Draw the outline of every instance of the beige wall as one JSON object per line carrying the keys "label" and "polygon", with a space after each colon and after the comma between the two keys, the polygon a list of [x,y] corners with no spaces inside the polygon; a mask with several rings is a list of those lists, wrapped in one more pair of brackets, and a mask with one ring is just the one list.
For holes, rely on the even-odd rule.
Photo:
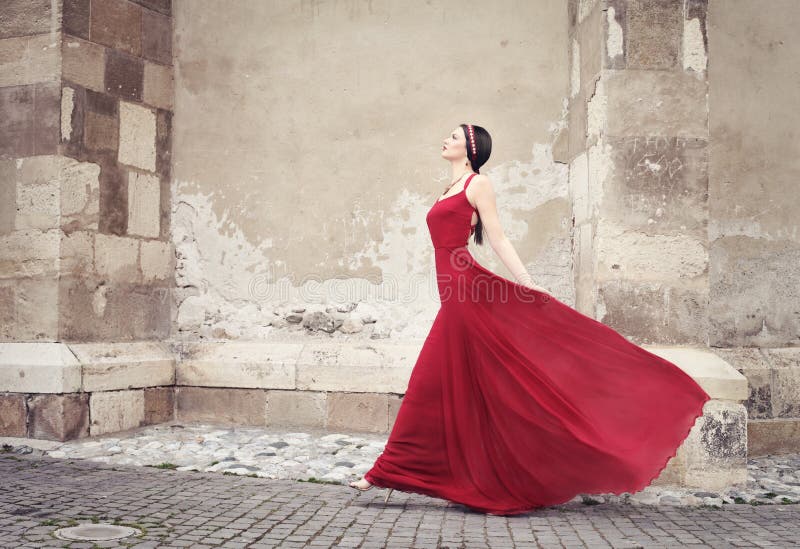
{"label": "beige wall", "polygon": [[791,0],[779,0],[766,4],[755,0],[717,0],[709,3],[710,62],[709,121],[711,140],[709,199],[710,279],[710,345],[723,347],[738,346],[777,347],[800,344],[800,296],[798,278],[800,262],[800,231],[798,227],[800,164],[800,142],[797,106],[800,102],[800,42],[797,37],[798,3]]}
{"label": "beige wall", "polygon": [[[424,215],[450,178],[450,166],[440,158],[441,141],[454,126],[466,121],[486,127],[493,136],[493,154],[483,170],[496,185],[501,221],[532,275],[567,301],[573,300],[570,249],[570,215],[566,164],[559,162],[559,131],[565,127],[565,101],[568,90],[567,6],[560,0],[517,1],[494,4],[448,1],[411,6],[385,1],[365,3],[329,3],[240,1],[231,3],[174,1],[176,86],[174,130],[173,237],[178,252],[176,329],[185,334],[215,337],[259,337],[294,333],[283,324],[292,307],[314,304],[359,303],[350,316],[370,314],[376,321],[357,337],[424,337],[438,305],[430,242]],[[480,261],[504,276],[510,275],[485,244],[485,250],[472,249]],[[274,317],[281,329],[268,326]],[[344,323],[352,330],[361,323]]]}

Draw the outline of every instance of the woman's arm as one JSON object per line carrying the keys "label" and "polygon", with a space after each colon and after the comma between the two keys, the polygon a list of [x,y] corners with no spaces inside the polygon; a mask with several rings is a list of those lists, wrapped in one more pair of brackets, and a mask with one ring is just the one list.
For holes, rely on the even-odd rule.
{"label": "woman's arm", "polygon": [[480,174],[474,176],[467,191],[471,191],[474,204],[477,209],[488,239],[492,248],[513,275],[515,281],[520,284],[542,292],[550,293],[546,289],[535,284],[518,255],[515,249],[504,233],[498,217],[495,194],[492,183],[487,176]]}

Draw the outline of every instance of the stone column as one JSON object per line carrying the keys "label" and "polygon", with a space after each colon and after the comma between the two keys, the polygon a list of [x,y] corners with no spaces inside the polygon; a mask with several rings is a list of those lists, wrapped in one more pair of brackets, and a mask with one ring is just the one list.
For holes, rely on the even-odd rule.
{"label": "stone column", "polygon": [[[137,388],[128,398],[121,391],[114,394],[116,409],[138,408],[124,415],[133,418],[124,428],[144,421],[149,372],[139,366],[154,359],[128,352],[137,341],[166,339],[170,325],[170,289],[174,268],[174,253],[169,238],[170,135],[173,104],[170,1],[88,0],[10,0],[3,3],[0,30],[0,387],[0,407],[4,411],[0,434],[64,439],[88,434],[90,398],[79,361],[69,347],[84,342],[101,343],[105,348],[91,352],[95,366],[114,362],[113,357],[125,355],[124,367],[141,372],[124,387],[103,386],[110,390]],[[95,424],[90,432],[103,432],[103,425]],[[152,344],[134,347],[152,352]],[[165,392],[149,393],[163,400]],[[52,383],[51,375],[64,382]]]}
{"label": "stone column", "polygon": [[574,211],[574,260],[578,308],[651,351],[669,359],[698,381],[713,398],[661,478],[678,484],[721,486],[746,480],[747,435],[746,378],[709,350],[708,157],[709,153],[706,0],[572,0],[568,6],[571,35],[570,182]]}
{"label": "stone column", "polygon": [[574,199],[576,276],[580,309],[642,343],[708,345],[708,257],[708,86],[706,74],[705,1],[664,0],[648,2],[636,0],[574,1],[569,15],[572,23],[571,176]]}
{"label": "stone column", "polygon": [[571,187],[574,203],[577,308],[642,343],[708,345],[708,234],[708,118],[706,62],[705,1],[582,0],[570,2],[572,69],[570,108],[570,131]]}

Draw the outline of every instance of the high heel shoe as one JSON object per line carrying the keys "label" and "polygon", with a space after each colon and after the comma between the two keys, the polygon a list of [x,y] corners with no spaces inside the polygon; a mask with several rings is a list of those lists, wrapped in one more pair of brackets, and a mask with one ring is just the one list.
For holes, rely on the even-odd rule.
{"label": "high heel shoe", "polygon": [[[363,488],[360,487],[355,485],[355,482],[351,483],[349,483],[348,486],[357,490],[362,491],[366,491],[372,488],[374,485],[370,484],[367,487]],[[393,490],[392,488],[389,488],[385,496],[384,500],[385,504],[388,500]]]}
{"label": "high heel shoe", "polygon": [[355,485],[355,482],[359,482],[357,481],[348,484],[348,486],[357,490],[362,491],[366,491],[372,488],[374,486],[370,483],[367,487],[363,488],[360,487]]}

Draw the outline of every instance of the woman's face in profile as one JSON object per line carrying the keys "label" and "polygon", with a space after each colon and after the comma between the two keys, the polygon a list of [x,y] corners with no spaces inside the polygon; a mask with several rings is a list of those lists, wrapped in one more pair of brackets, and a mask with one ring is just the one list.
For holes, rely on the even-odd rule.
{"label": "woman's face in profile", "polygon": [[458,126],[451,131],[449,136],[444,139],[442,150],[442,157],[449,160],[457,160],[466,156],[466,138],[461,126]]}

